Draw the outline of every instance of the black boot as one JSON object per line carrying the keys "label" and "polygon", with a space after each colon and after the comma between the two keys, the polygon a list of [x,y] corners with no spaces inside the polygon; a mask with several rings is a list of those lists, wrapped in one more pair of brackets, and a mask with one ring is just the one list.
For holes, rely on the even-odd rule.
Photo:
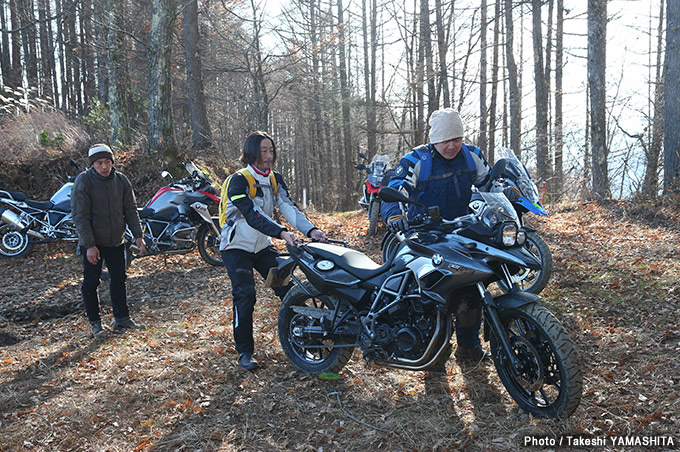
{"label": "black boot", "polygon": [[256,369],[259,367],[259,363],[253,358],[252,359],[252,354],[248,353],[241,353],[239,356],[238,361],[241,368],[251,371]]}

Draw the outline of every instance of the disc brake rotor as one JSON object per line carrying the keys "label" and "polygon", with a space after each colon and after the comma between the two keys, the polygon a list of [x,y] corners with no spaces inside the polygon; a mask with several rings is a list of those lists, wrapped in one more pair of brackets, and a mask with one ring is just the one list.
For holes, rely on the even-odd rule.
{"label": "disc brake rotor", "polygon": [[531,392],[536,391],[542,387],[544,383],[544,368],[538,352],[532,344],[525,338],[521,336],[512,336],[510,339],[512,351],[519,362],[519,375],[515,375],[515,379],[527,390]]}
{"label": "disc brake rotor", "polygon": [[2,236],[2,247],[9,251],[14,251],[19,250],[22,246],[24,241],[24,237],[20,233],[16,231],[10,231]]}

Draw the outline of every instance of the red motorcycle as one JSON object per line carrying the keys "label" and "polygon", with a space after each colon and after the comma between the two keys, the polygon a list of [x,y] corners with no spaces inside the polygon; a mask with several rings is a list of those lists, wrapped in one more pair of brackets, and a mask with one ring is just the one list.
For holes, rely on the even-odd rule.
{"label": "red motorcycle", "polygon": [[[159,189],[156,193],[139,212],[140,221],[143,230],[146,247],[145,255],[172,254],[187,254],[197,247],[201,256],[207,263],[217,266],[222,265],[220,249],[220,232],[218,217],[211,217],[208,206],[219,205],[220,199],[217,189],[213,186],[208,176],[199,169],[191,162],[184,165],[190,176],[175,182],[167,171],[162,171],[162,177],[170,177],[170,184]],[[126,240],[126,261],[128,265],[136,257],[138,252],[133,235],[128,227],[125,234]]]}
{"label": "red motorcycle", "polygon": [[[368,175],[363,187],[363,196],[359,203],[369,217],[369,227],[367,235],[372,236],[376,234],[379,221],[381,217],[380,212],[381,201],[377,194],[383,186],[387,186],[394,170],[390,168],[389,156],[377,154],[373,157],[368,167],[362,163],[356,165],[354,169],[367,171]],[[359,156],[368,161],[365,154],[359,152]]]}

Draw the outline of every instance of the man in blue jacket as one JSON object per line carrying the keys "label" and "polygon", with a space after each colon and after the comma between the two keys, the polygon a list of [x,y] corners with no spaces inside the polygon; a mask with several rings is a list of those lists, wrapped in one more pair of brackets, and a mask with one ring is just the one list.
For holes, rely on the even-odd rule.
{"label": "man in blue jacket", "polygon": [[[418,201],[428,207],[438,206],[442,217],[449,220],[467,214],[473,185],[480,186],[486,183],[490,175],[490,168],[480,149],[475,146],[463,143],[464,129],[459,113],[449,108],[434,111],[430,118],[429,143],[416,147],[402,158],[388,186],[396,188],[410,198]],[[455,321],[457,345],[455,356],[459,359],[481,360],[485,356],[479,337],[481,322],[480,300],[477,294],[460,304]],[[419,212],[419,208],[412,205],[407,207],[397,203],[382,203],[381,210],[385,223],[392,232],[405,232],[409,228],[407,218],[411,218]]]}

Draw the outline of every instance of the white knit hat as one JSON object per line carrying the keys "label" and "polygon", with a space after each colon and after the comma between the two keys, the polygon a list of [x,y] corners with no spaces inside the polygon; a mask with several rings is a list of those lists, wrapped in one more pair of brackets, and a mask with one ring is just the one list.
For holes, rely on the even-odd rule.
{"label": "white knit hat", "polygon": [[89,149],[88,156],[88,162],[90,167],[97,160],[103,158],[109,158],[113,163],[114,159],[113,153],[109,146],[105,144],[95,144]]}
{"label": "white knit hat", "polygon": [[450,140],[456,138],[464,137],[464,128],[459,113],[451,108],[444,108],[446,109],[437,110],[432,113],[429,122],[430,126],[429,141],[434,144]]}

